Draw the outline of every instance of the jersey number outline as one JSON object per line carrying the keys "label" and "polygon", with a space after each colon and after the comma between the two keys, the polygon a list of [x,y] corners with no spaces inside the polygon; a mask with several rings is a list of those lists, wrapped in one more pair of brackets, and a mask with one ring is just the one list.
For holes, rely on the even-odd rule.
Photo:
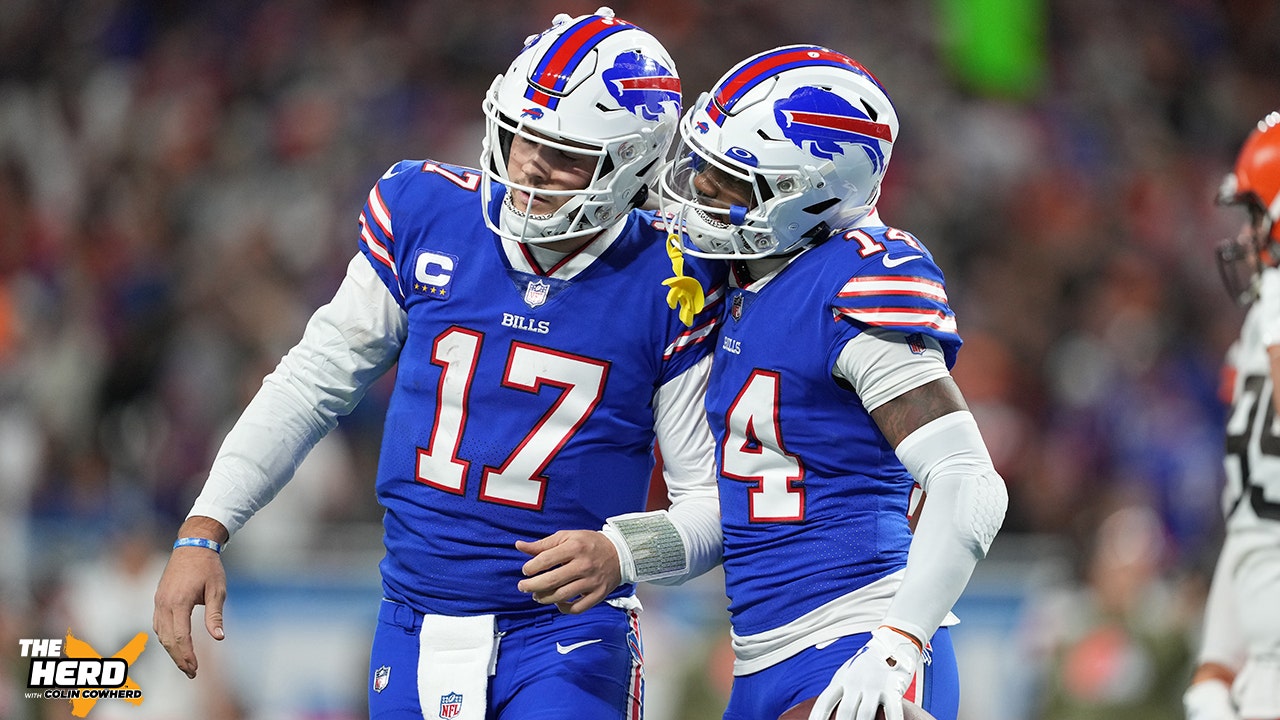
{"label": "jersey number outline", "polygon": [[459,187],[469,191],[477,191],[481,181],[481,175],[466,170],[460,174],[452,171],[434,162],[426,161],[422,163],[421,171],[437,174],[447,179]]}
{"label": "jersey number outline", "polygon": [[755,369],[745,383],[725,413],[725,431],[721,446],[721,474],[728,479],[755,484],[748,492],[749,520],[754,523],[779,522],[799,522],[804,520],[806,494],[803,484],[805,469],[799,457],[786,451],[781,434],[779,411],[781,376],[777,372]]}
{"label": "jersey number outline", "polygon": [[[538,395],[546,385],[562,390],[560,394],[499,467],[484,466],[478,498],[485,501],[535,510],[542,509],[548,479],[543,473],[551,461],[593,413],[603,396],[609,368],[608,363],[514,340],[509,348],[502,386]],[[464,495],[470,462],[457,456],[468,417],[469,397],[483,341],[483,334],[454,325],[435,339],[430,362],[442,368],[436,393],[436,412],[427,447],[417,447],[415,479],[421,483],[457,495]]]}
{"label": "jersey number outline", "polygon": [[[1276,432],[1276,408],[1266,377],[1261,374],[1245,377],[1240,394],[1234,405],[1227,423],[1226,442],[1226,456],[1236,458],[1239,470],[1239,486],[1233,488],[1234,497],[1230,501],[1225,516],[1230,517],[1246,495],[1253,510],[1258,517],[1280,522],[1280,501],[1268,500],[1262,482],[1255,482],[1249,460],[1249,445],[1257,427],[1258,447],[1261,454],[1280,458],[1280,436]],[[1229,480],[1233,474],[1228,473]]]}

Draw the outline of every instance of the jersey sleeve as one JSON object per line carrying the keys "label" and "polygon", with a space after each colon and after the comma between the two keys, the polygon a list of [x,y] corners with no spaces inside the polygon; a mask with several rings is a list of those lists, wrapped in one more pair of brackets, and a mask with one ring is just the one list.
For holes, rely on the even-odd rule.
{"label": "jersey sleeve", "polygon": [[910,261],[890,267],[876,258],[864,263],[858,272],[849,278],[837,292],[831,306],[835,320],[850,323],[860,331],[870,328],[895,331],[903,334],[909,343],[917,334],[935,339],[940,344],[947,368],[952,368],[962,341],[958,334],[955,315],[949,305],[941,271],[928,257],[918,256]]}
{"label": "jersey sleeve", "polygon": [[396,193],[396,176],[415,165],[414,161],[405,160],[394,164],[379,179],[370,191],[358,219],[359,231],[358,247],[368,260],[383,283],[402,308],[404,304],[404,296],[400,283],[396,259],[396,247],[392,214],[388,199]]}

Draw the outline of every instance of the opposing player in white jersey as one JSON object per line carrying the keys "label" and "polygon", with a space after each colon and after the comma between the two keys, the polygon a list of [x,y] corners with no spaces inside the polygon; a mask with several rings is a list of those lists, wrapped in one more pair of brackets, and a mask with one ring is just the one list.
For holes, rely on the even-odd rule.
{"label": "opposing player in white jersey", "polygon": [[1199,664],[1184,699],[1188,720],[1276,720],[1280,715],[1280,441],[1276,426],[1277,392],[1280,382],[1280,225],[1280,112],[1272,112],[1248,136],[1222,186],[1219,202],[1245,207],[1249,218],[1238,236],[1219,245],[1218,260],[1227,289],[1240,303],[1249,305],[1240,336],[1227,352],[1226,367],[1231,383],[1231,409],[1227,426],[1225,465],[1227,481],[1222,500],[1227,531],[1213,577],[1205,613]]}
{"label": "opposing player in white jersey", "polygon": [[[949,371],[961,343],[940,272],[926,246],[909,233],[883,224],[874,206],[899,128],[895,109],[881,84],[855,60],[817,46],[786,46],[754,56],[735,66],[690,108],[681,122],[681,145],[661,181],[664,211],[686,234],[686,253],[731,259],[731,287],[708,388],[707,408],[716,439],[727,592],[730,602],[736,675],[725,719],[778,718],[787,708],[818,696],[811,717],[870,720],[881,705],[891,720],[901,720],[904,696],[942,719],[955,720],[958,706],[958,673],[947,630],[941,627],[1002,522],[1008,495]],[[928,494],[913,537],[908,525],[908,501],[917,481]]]}
{"label": "opposing player in white jersey", "polygon": [[[375,486],[384,513],[383,599],[367,678],[371,717],[483,719],[640,718],[643,684],[634,582],[700,573],[719,561],[721,544],[711,437],[701,405],[723,290],[723,262],[690,262],[686,279],[708,289],[706,307],[682,306],[684,323],[670,309],[662,283],[671,270],[665,235],[652,212],[639,210],[675,133],[680,114],[680,83],[671,59],[655,37],[604,8],[591,16],[557,16],[552,27],[529,40],[483,101],[488,124],[479,170],[422,160],[397,162],[376,182],[359,217],[359,248],[334,299],[314,314],[299,344],[285,356],[226,438],[204,488],[182,528],[156,596],[155,631],[179,668],[194,677],[197,666],[189,638],[193,606],[204,603],[206,629],[221,640],[225,578],[219,551],[228,538],[287,481],[302,457],[356,405],[374,380],[397,364]],[[644,513],[656,442],[663,453],[671,510]]]}

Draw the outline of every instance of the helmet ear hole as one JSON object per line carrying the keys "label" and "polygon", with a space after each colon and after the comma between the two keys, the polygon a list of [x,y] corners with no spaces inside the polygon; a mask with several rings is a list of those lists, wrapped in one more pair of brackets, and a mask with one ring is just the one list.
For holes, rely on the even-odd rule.
{"label": "helmet ear hole", "polygon": [[650,194],[650,189],[648,185],[642,185],[636,192],[631,201],[631,207],[635,208],[643,206],[648,199]]}

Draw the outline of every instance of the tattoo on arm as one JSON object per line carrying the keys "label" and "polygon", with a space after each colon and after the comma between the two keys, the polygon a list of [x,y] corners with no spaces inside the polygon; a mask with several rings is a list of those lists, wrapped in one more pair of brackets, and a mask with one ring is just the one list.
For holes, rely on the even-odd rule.
{"label": "tattoo on arm", "polygon": [[952,378],[947,376],[913,389],[875,409],[870,414],[894,449],[909,434],[923,425],[946,414],[968,409],[962,394]]}

